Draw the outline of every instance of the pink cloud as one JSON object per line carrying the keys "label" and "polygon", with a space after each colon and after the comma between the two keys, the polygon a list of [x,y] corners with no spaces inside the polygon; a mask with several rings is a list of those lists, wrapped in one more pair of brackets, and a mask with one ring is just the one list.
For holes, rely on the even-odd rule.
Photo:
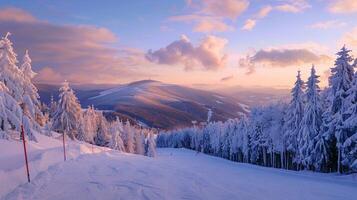
{"label": "pink cloud", "polygon": [[8,8],[4,8],[0,10],[0,21],[7,21],[24,22],[34,22],[38,21],[35,17],[23,10],[17,8],[9,7]]}
{"label": "pink cloud", "polygon": [[[11,39],[14,43],[15,50],[21,56],[25,49],[29,49],[33,64],[35,70],[41,70],[44,66],[48,66],[62,77],[75,82],[81,81],[86,83],[101,82],[113,82],[118,81],[120,76],[122,81],[131,77],[143,75],[143,72],[137,72],[130,66],[143,64],[139,62],[145,61],[145,52],[135,52],[125,48],[114,48],[113,46],[118,43],[118,37],[109,30],[105,28],[85,25],[59,25],[39,20],[23,10],[11,8],[0,9],[0,34],[4,34],[8,31],[12,33]],[[38,81],[47,81],[46,76],[39,75]],[[51,73],[46,67],[42,73]],[[10,16],[16,16],[14,19]]]}
{"label": "pink cloud", "polygon": [[227,55],[223,53],[223,49],[227,43],[226,39],[213,36],[207,36],[196,46],[193,45],[186,36],[182,36],[180,40],[175,41],[171,43],[165,47],[155,51],[149,50],[146,55],[147,59],[152,62],[160,64],[173,65],[179,64],[184,66],[186,70],[192,69],[198,67],[208,70],[215,70],[224,67],[226,63]]}
{"label": "pink cloud", "polygon": [[262,67],[289,67],[294,66],[296,67],[300,65],[313,64],[317,64],[326,63],[330,62],[332,58],[326,55],[322,55],[318,54],[306,49],[262,49],[251,55],[247,55],[246,57],[239,60],[239,66],[247,69],[246,74],[250,74],[254,73],[257,66]]}
{"label": "pink cloud", "polygon": [[353,13],[357,12],[357,1],[355,0],[332,0],[330,4],[329,5],[328,10],[333,13]]}

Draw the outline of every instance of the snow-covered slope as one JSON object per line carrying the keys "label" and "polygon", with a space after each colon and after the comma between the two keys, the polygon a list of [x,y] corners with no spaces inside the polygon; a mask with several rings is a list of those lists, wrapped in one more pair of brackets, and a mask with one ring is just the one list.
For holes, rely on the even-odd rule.
{"label": "snow-covered slope", "polygon": [[101,92],[97,95],[88,99],[85,104],[93,104],[97,107],[104,110],[112,110],[127,115],[132,118],[154,127],[165,128],[170,128],[184,126],[189,126],[193,120],[200,122],[207,120],[207,113],[210,108],[213,114],[211,119],[215,121],[239,117],[241,113],[247,113],[247,108],[242,106],[239,102],[232,98],[225,96],[220,96],[215,93],[186,87],[149,80],[144,80],[120,86],[107,90]]}
{"label": "snow-covered slope", "polygon": [[[0,139],[0,200],[7,193],[9,192],[19,185],[27,182],[25,165],[22,142],[20,141],[9,141]],[[27,142],[27,146],[29,162],[29,169],[31,177],[33,178],[44,171],[47,171],[50,167],[63,161],[62,141],[60,135],[57,135],[57,139],[48,137],[37,133],[36,136],[38,143],[34,142]],[[74,142],[67,139],[67,157],[69,160],[74,159],[83,154],[87,154],[98,153],[103,151],[107,151],[110,149],[90,145],[86,143]]]}
{"label": "snow-covered slope", "polygon": [[[226,95],[219,95],[214,92],[206,91],[172,84],[168,84],[157,81],[149,80],[144,80],[122,85],[116,85],[108,89],[109,86],[98,87],[92,90],[88,88],[82,89],[84,87],[74,86],[75,91],[80,101],[83,108],[85,108],[89,105],[93,105],[101,110],[114,111],[111,115],[112,117],[118,115],[123,119],[127,118],[137,122],[146,124],[150,126],[161,128],[170,128],[183,127],[192,125],[192,121],[202,122],[207,120],[208,109],[213,111],[212,120],[217,121],[224,121],[230,118],[234,118],[238,117],[243,113],[247,113],[247,107],[242,105],[239,101]],[[42,101],[48,102],[51,94],[58,97],[58,87],[47,85],[38,85]]]}
{"label": "snow-covered slope", "polygon": [[333,174],[326,174],[288,171],[255,166],[248,164],[236,163],[184,149],[159,149],[159,155],[155,158],[126,154],[113,151],[102,152],[97,154],[89,154],[80,156],[67,162],[62,162],[53,166],[35,178],[32,183],[22,185],[6,195],[3,199],[49,199],[53,200],[62,199],[126,199],[141,200],[152,199],[159,200],[166,199],[175,200],[182,199],[195,200],[200,199],[211,200],[229,200],[233,199],[248,200],[261,200],[265,199],[278,200],[299,200],[303,199],[314,200],[354,200],[357,196],[357,180],[351,176],[340,176]]}

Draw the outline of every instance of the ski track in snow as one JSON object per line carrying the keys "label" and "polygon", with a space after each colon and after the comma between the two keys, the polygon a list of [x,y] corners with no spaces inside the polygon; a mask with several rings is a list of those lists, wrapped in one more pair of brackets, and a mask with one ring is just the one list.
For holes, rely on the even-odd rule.
{"label": "ski track in snow", "polygon": [[218,200],[229,199],[238,199],[242,200],[249,199],[285,199],[293,200],[300,199],[312,200],[316,199],[327,200],[332,199],[355,200],[357,196],[357,181],[352,178],[327,174],[287,171],[237,163],[183,149],[158,149],[159,157],[151,158],[112,151],[89,155],[81,155],[77,158],[53,166],[38,175],[30,184],[26,183],[21,185],[5,196],[5,200],[22,199],[105,199],[156,200],[169,199],[204,200],[213,199]]}

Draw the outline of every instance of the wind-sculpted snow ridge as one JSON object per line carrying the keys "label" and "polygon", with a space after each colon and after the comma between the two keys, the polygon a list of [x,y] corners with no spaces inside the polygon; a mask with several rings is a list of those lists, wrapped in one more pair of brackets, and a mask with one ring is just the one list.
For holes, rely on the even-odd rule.
{"label": "wind-sculpted snow ridge", "polygon": [[206,200],[217,199],[224,200],[237,199],[246,200],[250,199],[299,200],[303,199],[316,200],[333,200],[337,199],[354,200],[357,195],[357,180],[350,176],[337,176],[333,174],[327,174],[287,171],[231,162],[223,159],[184,149],[160,149],[158,157],[154,158],[111,151],[94,154],[82,155],[72,160],[58,164],[41,173],[29,184],[23,184],[5,196],[5,200],[22,199],[49,199],[53,200],[62,199],[124,199],[145,200],[149,199],[160,200],[166,199],[171,200],[185,199],[192,200],[202,199]]}

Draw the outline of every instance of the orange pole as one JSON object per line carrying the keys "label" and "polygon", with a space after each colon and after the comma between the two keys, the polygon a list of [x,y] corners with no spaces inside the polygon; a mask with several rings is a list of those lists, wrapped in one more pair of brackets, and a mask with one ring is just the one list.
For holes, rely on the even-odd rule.
{"label": "orange pole", "polygon": [[23,144],[25,159],[26,169],[28,182],[30,182],[30,176],[28,162],[27,151],[26,147],[26,143],[25,138],[23,125],[21,125],[21,134],[23,142]]}

